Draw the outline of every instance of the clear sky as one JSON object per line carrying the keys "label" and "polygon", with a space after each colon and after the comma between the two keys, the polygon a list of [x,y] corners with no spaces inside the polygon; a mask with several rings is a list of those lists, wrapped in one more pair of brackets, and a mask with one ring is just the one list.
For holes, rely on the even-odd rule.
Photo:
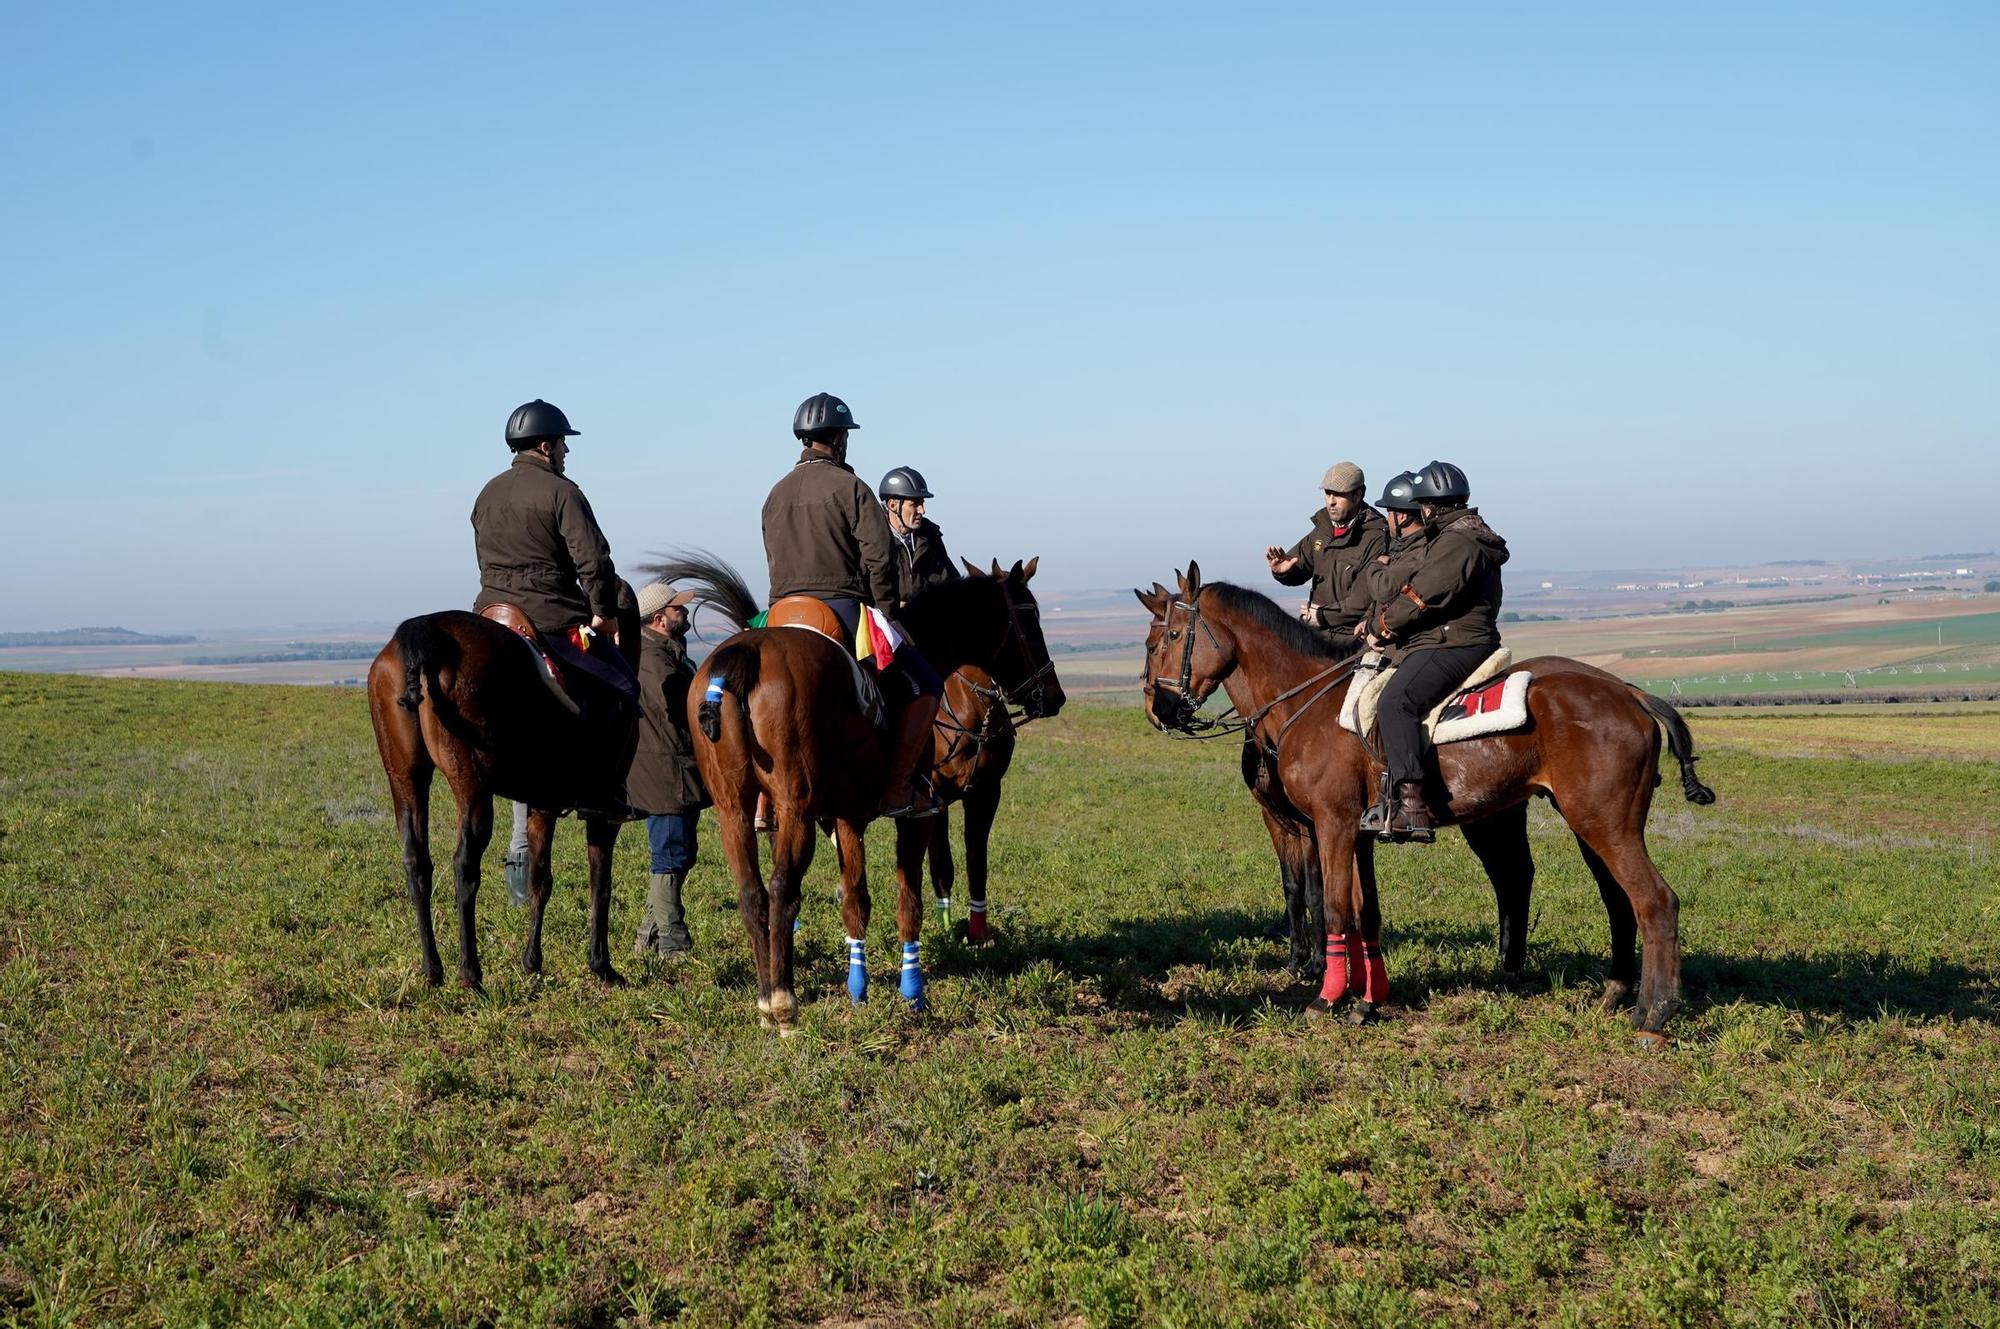
{"label": "clear sky", "polygon": [[514,404],[548,397],[583,431],[570,462],[625,565],[677,543],[714,547],[763,581],[758,508],[795,453],[787,428],[797,401],[825,389],[854,405],[856,469],[922,468],[950,546],[980,559],[1040,554],[1051,586],[1144,585],[1187,559],[1246,572],[1263,544],[1299,536],[1327,464],[1351,457],[1379,481],[1437,456],[1459,461],[1522,568],[1618,567],[2000,548],[2000,5],[1500,5],[89,5],[21,2],[0,9],[0,364],[11,454],[0,489],[0,629],[115,623],[152,629],[394,619],[472,599],[471,499],[507,459],[500,431]]}

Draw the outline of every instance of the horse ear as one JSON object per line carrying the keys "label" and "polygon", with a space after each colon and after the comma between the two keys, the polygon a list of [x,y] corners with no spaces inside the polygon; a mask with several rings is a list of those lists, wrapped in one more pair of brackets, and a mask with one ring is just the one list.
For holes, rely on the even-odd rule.
{"label": "horse ear", "polygon": [[1156,582],[1151,593],[1134,588],[1133,592],[1141,604],[1145,607],[1156,617],[1162,615],[1167,599],[1166,589]]}
{"label": "horse ear", "polygon": [[997,580],[1003,578],[1005,575],[997,559],[993,558],[991,565],[990,575]]}
{"label": "horse ear", "polygon": [[1023,563],[1017,560],[1008,573],[1009,580],[1017,584],[1026,581],[1023,572]]}
{"label": "horse ear", "polygon": [[1153,593],[1164,601],[1170,598],[1170,593],[1166,587],[1161,583],[1157,581],[1153,585]]}
{"label": "horse ear", "polygon": [[987,575],[969,560],[961,557],[961,561],[968,575],[975,578]]}
{"label": "horse ear", "polygon": [[1039,562],[1039,557],[1035,556],[1028,560],[1023,570],[1021,580],[1025,583],[1031,580],[1035,573]]}
{"label": "horse ear", "polygon": [[1187,593],[1190,600],[1199,594],[1201,587],[1201,583],[1198,562],[1191,561],[1186,572]]}
{"label": "horse ear", "polygon": [[1177,594],[1185,599],[1188,589],[1188,581],[1185,571],[1176,568],[1177,588]]}

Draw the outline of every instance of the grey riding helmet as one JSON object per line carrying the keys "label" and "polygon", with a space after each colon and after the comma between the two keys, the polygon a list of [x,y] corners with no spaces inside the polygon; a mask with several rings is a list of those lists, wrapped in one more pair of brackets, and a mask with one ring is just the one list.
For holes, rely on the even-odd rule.
{"label": "grey riding helmet", "polygon": [[916,500],[926,500],[933,496],[922,474],[912,467],[900,466],[889,471],[882,479],[878,488],[878,497],[885,502],[893,499]]}
{"label": "grey riding helmet", "polygon": [[1449,462],[1433,460],[1414,475],[1416,495],[1420,502],[1434,504],[1464,503],[1470,496],[1469,482],[1463,470]]}
{"label": "grey riding helmet", "polygon": [[1376,506],[1384,511],[1419,512],[1422,500],[1417,493],[1417,477],[1414,473],[1406,471],[1392,478],[1387,484],[1382,495],[1377,501]]}

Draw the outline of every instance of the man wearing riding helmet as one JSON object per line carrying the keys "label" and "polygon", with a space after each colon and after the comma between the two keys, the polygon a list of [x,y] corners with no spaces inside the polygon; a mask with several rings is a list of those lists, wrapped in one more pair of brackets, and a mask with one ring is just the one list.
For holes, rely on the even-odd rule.
{"label": "man wearing riding helmet", "polygon": [[1378,727],[1387,762],[1394,805],[1376,809],[1362,824],[1385,839],[1433,841],[1436,822],[1423,793],[1423,721],[1428,712],[1455,691],[1501,644],[1497,622],[1502,599],[1500,569],[1510,556],[1505,541],[1486,525],[1476,509],[1468,506],[1469,486],[1463,470],[1452,464],[1435,460],[1417,472],[1392,479],[1378,504],[1388,515],[1391,545],[1367,572],[1372,606],[1364,623],[1356,629],[1397,658],[1397,670],[1385,686],[1378,710]]}
{"label": "man wearing riding helmet", "polygon": [[[849,432],[857,427],[846,402],[823,392],[805,400],[795,413],[794,436],[805,446],[790,473],[773,488],[762,509],[762,527],[769,569],[771,602],[799,593],[822,600],[833,610],[852,639],[864,605],[892,614],[902,597],[895,540],[881,504],[846,463]],[[942,806],[918,771],[932,751],[931,731],[943,689],[942,681],[912,643],[905,639],[885,676],[899,676],[908,699],[897,709],[890,774],[878,816],[933,816]]]}
{"label": "man wearing riding helmet", "polygon": [[1287,550],[1273,544],[1264,551],[1271,574],[1283,586],[1312,585],[1299,618],[1328,635],[1329,643],[1344,652],[1361,648],[1353,630],[1366,614],[1369,603],[1365,570],[1386,548],[1387,534],[1383,517],[1365,503],[1365,477],[1360,467],[1352,462],[1339,462],[1323,475],[1324,505],[1314,514],[1310,531]]}
{"label": "man wearing riding helmet", "polygon": [[926,502],[932,495],[921,472],[904,465],[888,472],[877,487],[896,546],[899,581],[898,607],[930,587],[959,579],[960,574],[945,549],[940,529],[924,515]]}

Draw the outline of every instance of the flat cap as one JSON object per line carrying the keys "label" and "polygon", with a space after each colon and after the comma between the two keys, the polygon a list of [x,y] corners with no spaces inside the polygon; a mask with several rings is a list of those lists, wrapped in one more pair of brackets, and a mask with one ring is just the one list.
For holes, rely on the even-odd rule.
{"label": "flat cap", "polygon": [[1361,468],[1354,463],[1342,461],[1327,469],[1322,482],[1322,490],[1332,493],[1346,493],[1365,489],[1365,477]]}
{"label": "flat cap", "polygon": [[691,590],[676,590],[670,582],[654,581],[642,588],[637,595],[638,610],[641,621],[648,621],[668,606],[684,606],[693,600],[695,593]]}

